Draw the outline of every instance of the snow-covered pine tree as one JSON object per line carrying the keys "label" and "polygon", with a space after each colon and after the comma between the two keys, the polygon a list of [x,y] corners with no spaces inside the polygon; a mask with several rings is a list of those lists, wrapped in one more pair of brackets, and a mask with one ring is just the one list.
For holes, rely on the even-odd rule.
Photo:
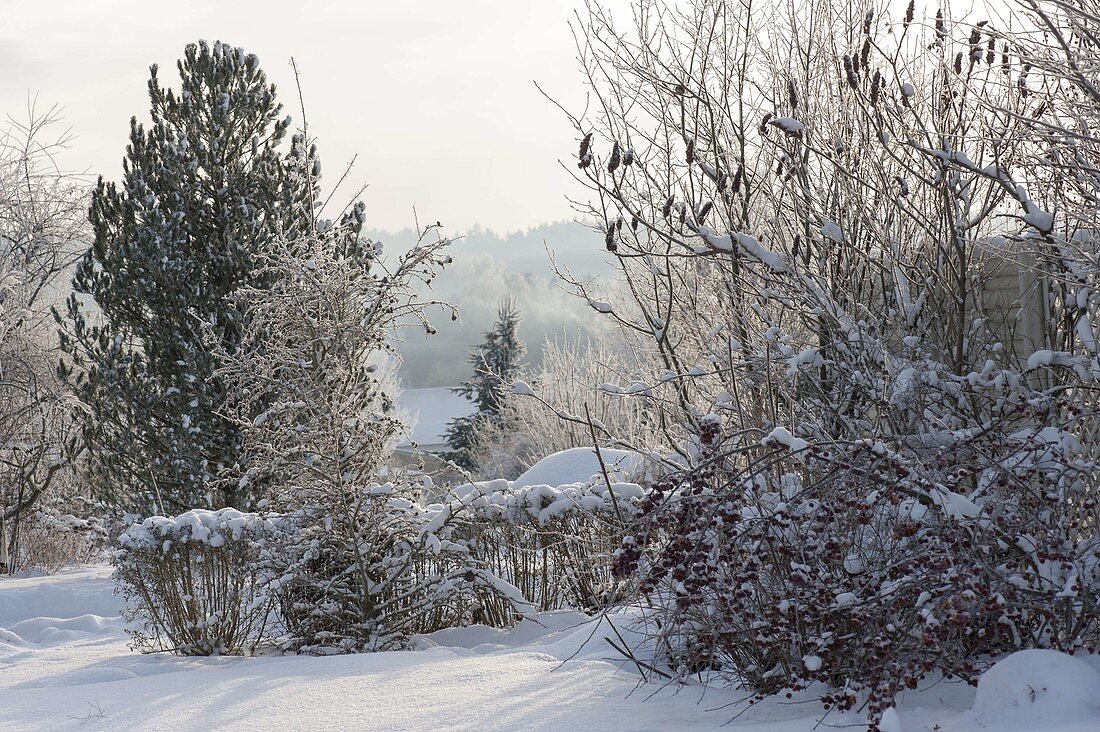
{"label": "snow-covered pine tree", "polygon": [[286,153],[282,145],[290,124],[255,56],[220,42],[188,44],[178,67],[181,81],[179,95],[161,85],[155,64],[148,84],[152,125],[147,128],[133,118],[121,185],[99,179],[89,212],[95,239],[76,270],[62,345],[73,362],[60,370],[88,409],[83,424],[91,487],[100,497],[133,510],[176,510],[205,504],[247,506],[254,496],[233,488],[210,494],[208,481],[238,461],[241,439],[238,428],[217,413],[227,398],[225,383],[214,375],[218,364],[201,332],[212,327],[227,352],[236,351],[246,314],[227,296],[245,285],[264,286],[256,267],[256,255],[267,250],[275,232],[292,237],[310,225],[319,169],[313,149],[297,136]]}
{"label": "snow-covered pine tree", "polygon": [[521,373],[524,367],[522,359],[526,349],[518,334],[520,319],[518,310],[513,302],[507,300],[499,306],[497,322],[485,334],[485,339],[468,358],[474,369],[473,377],[452,390],[473,402],[478,407],[474,414],[456,418],[448,424],[446,439],[452,450],[446,456],[467,470],[476,466],[473,453],[479,423],[500,423],[501,409],[508,387]]}

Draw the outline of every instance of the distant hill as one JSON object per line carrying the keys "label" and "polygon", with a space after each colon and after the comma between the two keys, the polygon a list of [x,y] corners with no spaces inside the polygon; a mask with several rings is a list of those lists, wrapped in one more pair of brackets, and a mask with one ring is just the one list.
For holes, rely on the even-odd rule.
{"label": "distant hill", "polygon": [[[548,336],[588,337],[594,325],[590,310],[582,302],[562,291],[552,269],[548,249],[560,267],[567,268],[578,277],[604,278],[612,271],[600,234],[574,222],[558,222],[502,235],[479,226],[459,235],[451,251],[455,262],[432,284],[435,297],[458,305],[462,319],[454,324],[444,317],[432,320],[439,332],[430,338],[411,331],[396,345],[404,360],[400,374],[405,388],[452,386],[470,376],[465,352],[476,345],[495,318],[498,304],[508,296],[515,301],[523,319],[520,333],[528,348],[527,362],[535,367],[542,362],[542,344]],[[370,231],[366,235],[383,243],[387,253],[406,250],[416,242],[416,233],[410,229],[396,232]]]}

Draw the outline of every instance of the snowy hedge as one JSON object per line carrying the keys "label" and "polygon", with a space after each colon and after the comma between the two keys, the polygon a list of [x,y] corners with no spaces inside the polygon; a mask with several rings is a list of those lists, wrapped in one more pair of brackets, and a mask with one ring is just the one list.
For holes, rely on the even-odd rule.
{"label": "snowy hedge", "polygon": [[447,504],[432,508],[446,514],[463,516],[463,530],[477,556],[502,578],[519,588],[525,597],[542,610],[569,608],[592,610],[604,608],[615,599],[615,585],[611,572],[613,556],[636,513],[645,492],[638,484],[622,482],[607,484],[600,480],[559,485],[520,485],[500,480],[461,485],[453,491]]}
{"label": "snowy hedge", "polygon": [[456,521],[439,506],[428,509],[409,499],[407,489],[387,484],[367,486],[346,512],[334,515],[312,505],[269,518],[229,509],[188,511],[175,517],[152,517],[126,528],[113,555],[117,587],[126,598],[135,646],[145,650],[167,650],[187,655],[250,654],[265,639],[288,651],[317,654],[403,649],[414,635],[477,622],[504,626],[533,609],[517,589],[488,569],[456,533]]}
{"label": "snowy hedge", "polygon": [[407,646],[413,635],[477,622],[500,626],[509,625],[531,609],[517,589],[499,578],[469,550],[468,542],[458,535],[456,519],[440,505],[428,509],[415,502],[409,487],[377,483],[360,492],[357,500],[335,513],[315,505],[284,515],[278,523],[278,539],[263,556],[262,570],[272,577],[270,587],[278,605],[286,633],[280,645],[296,652],[323,654],[401,649]]}
{"label": "snowy hedge", "polygon": [[127,601],[127,617],[131,622],[131,635],[137,649],[171,651],[186,655],[216,655],[254,652],[267,626],[271,605],[262,577],[256,572],[256,563],[275,526],[271,521],[255,514],[228,508],[215,511],[195,509],[173,517],[153,516],[130,526],[121,534],[113,558],[117,588]]}

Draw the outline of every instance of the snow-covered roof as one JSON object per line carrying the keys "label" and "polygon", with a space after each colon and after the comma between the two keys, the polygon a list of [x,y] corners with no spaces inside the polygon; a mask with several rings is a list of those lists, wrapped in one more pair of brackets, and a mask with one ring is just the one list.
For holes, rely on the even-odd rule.
{"label": "snow-covered roof", "polygon": [[[475,406],[463,396],[453,393],[449,387],[406,389],[396,399],[396,406],[399,413],[408,420],[412,440],[422,446],[439,445],[446,442],[445,435],[448,423],[457,417],[471,415],[475,410]],[[409,446],[409,439],[402,439],[398,447]]]}

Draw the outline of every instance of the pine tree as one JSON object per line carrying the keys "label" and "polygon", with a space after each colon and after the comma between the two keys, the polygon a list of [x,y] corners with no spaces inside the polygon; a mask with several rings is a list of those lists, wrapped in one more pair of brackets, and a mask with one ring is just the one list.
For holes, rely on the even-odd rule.
{"label": "pine tree", "polygon": [[501,417],[501,407],[507,388],[522,372],[525,347],[518,335],[520,316],[513,302],[506,300],[499,308],[497,321],[485,335],[485,340],[467,357],[474,369],[473,377],[452,390],[473,402],[477,408],[474,414],[456,418],[449,423],[446,435],[447,441],[452,449],[446,456],[462,467],[472,469],[475,465],[473,451],[478,426],[486,422],[499,424]]}
{"label": "pine tree", "polygon": [[[320,167],[303,136],[293,136],[288,153],[282,149],[290,124],[254,55],[218,42],[211,46],[204,41],[188,45],[179,66],[180,94],[161,86],[154,64],[148,85],[152,123],[148,129],[133,118],[121,185],[99,179],[89,210],[95,240],[77,267],[67,308],[68,332],[62,334],[62,346],[73,362],[59,369],[87,408],[82,428],[91,486],[99,497],[132,510],[173,510],[208,504],[247,506],[250,497],[232,488],[210,494],[209,481],[238,462],[241,440],[238,428],[218,412],[227,399],[226,386],[214,374],[218,364],[205,331],[213,330],[227,352],[239,345],[246,312],[228,296],[244,285],[264,286],[254,262],[276,236],[292,237],[311,228]],[[99,312],[85,308],[89,295]]]}

